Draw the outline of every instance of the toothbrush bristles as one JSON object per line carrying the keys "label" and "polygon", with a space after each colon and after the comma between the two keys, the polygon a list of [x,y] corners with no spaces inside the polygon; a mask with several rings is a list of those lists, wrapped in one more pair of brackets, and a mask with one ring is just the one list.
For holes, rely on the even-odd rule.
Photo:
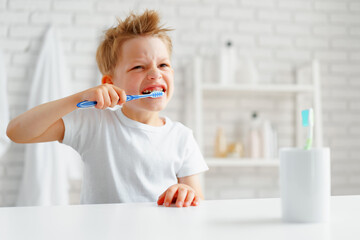
{"label": "toothbrush bristles", "polygon": [[164,93],[160,91],[155,91],[151,93],[151,97],[153,98],[157,98],[163,96]]}

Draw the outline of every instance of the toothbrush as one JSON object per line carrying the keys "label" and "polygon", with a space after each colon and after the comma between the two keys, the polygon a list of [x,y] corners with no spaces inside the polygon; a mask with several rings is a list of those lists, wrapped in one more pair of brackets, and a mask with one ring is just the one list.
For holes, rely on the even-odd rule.
{"label": "toothbrush", "polygon": [[[127,95],[126,98],[126,102],[129,101],[137,99],[146,98],[156,98],[160,97],[164,95],[164,92],[158,91],[154,91],[149,94],[139,95]],[[95,101],[90,101],[84,100],[86,101],[79,102],[77,105],[78,108],[86,108],[95,106],[98,103]]]}
{"label": "toothbrush", "polygon": [[313,140],[313,136],[314,118],[313,109],[311,108],[302,111],[302,125],[305,127],[309,127],[308,136],[304,149],[307,150],[311,149],[312,144]]}

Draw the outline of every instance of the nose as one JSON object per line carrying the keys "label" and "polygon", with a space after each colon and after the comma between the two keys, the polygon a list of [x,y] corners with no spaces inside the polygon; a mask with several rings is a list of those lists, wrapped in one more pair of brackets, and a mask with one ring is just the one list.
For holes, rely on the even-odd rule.
{"label": "nose", "polygon": [[150,69],[149,70],[147,74],[147,78],[150,80],[156,80],[161,79],[162,76],[158,68],[157,67],[153,67]]}

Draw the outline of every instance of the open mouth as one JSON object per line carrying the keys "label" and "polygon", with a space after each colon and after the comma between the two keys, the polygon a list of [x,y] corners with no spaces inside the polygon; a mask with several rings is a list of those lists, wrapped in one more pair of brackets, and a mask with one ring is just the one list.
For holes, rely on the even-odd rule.
{"label": "open mouth", "polygon": [[152,88],[144,89],[146,90],[142,91],[142,94],[149,94],[155,91],[166,92],[166,89],[162,87],[154,87],[156,88]]}

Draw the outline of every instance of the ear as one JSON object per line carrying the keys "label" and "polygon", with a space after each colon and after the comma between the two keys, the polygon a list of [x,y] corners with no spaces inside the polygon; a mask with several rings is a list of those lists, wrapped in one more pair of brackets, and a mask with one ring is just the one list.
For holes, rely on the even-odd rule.
{"label": "ear", "polygon": [[107,75],[104,75],[102,78],[102,84],[106,84],[106,83],[110,84],[114,84],[113,83],[111,76]]}

